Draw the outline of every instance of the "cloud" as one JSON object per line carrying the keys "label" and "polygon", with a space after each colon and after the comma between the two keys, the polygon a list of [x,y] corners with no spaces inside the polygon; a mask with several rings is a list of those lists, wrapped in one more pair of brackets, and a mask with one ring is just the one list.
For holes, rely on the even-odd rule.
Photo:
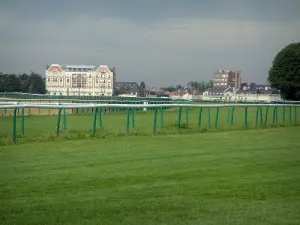
{"label": "cloud", "polygon": [[[0,9],[0,48],[2,53],[0,63],[0,67],[3,72],[14,72],[18,73],[31,70],[44,73],[46,65],[51,63],[74,64],[106,64],[117,67],[118,80],[144,80],[148,83],[155,86],[173,84],[185,84],[190,80],[206,80],[211,79],[213,72],[218,69],[228,69],[241,70],[246,80],[262,82],[266,80],[267,72],[274,56],[280,49],[294,40],[300,40],[299,14],[288,13],[296,11],[292,6],[276,2],[277,6],[282,6],[282,12],[274,4],[269,6],[264,2],[259,5],[262,9],[248,1],[238,1],[230,0],[231,4],[219,3],[215,7],[194,1],[183,2],[178,0],[161,2],[155,1],[145,3],[129,0],[127,4],[105,1],[102,6],[95,1],[80,5],[74,4],[58,6],[56,0],[50,3],[46,1],[28,1],[26,6],[29,11],[24,10],[24,2],[17,7],[13,6],[14,0],[7,4]],[[257,18],[250,13],[256,12]],[[279,13],[276,19],[274,13]],[[262,11],[266,12],[265,16]]]}

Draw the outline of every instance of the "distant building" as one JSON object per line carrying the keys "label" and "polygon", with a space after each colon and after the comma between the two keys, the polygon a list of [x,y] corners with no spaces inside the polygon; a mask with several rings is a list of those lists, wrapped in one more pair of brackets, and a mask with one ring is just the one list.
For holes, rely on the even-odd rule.
{"label": "distant building", "polygon": [[249,84],[251,85],[245,84],[243,84],[243,87],[236,93],[251,94],[280,94],[280,91],[278,89],[274,88],[273,88],[269,85],[258,85],[254,83]]}
{"label": "distant building", "polygon": [[143,94],[141,89],[137,82],[131,81],[126,81],[124,82],[116,82],[115,85],[115,90],[117,90],[117,93],[122,94],[130,95],[134,95],[138,96],[145,95]]}
{"label": "distant building", "polygon": [[240,89],[241,87],[241,79],[240,72],[237,71],[235,72],[227,70],[228,71],[222,70],[218,70],[220,71],[215,72],[213,80],[213,86],[216,87],[232,87],[236,89]]}
{"label": "distant building", "polygon": [[73,96],[77,95],[92,96],[112,96],[114,87],[115,79],[115,68],[110,69],[105,65],[94,66],[96,65],[67,65],[53,64],[48,66],[46,72],[46,90],[52,95],[60,95]]}

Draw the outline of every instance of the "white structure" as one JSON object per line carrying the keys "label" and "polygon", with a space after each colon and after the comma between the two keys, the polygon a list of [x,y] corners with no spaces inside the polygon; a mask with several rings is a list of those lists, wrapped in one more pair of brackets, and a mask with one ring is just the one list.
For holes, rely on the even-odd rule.
{"label": "white structure", "polygon": [[109,69],[108,66],[104,65],[97,66],[93,65],[66,65],[52,64],[47,68],[46,73],[46,90],[52,95],[57,95],[72,96],[76,95],[91,96],[110,96],[113,94],[115,75],[114,69]]}

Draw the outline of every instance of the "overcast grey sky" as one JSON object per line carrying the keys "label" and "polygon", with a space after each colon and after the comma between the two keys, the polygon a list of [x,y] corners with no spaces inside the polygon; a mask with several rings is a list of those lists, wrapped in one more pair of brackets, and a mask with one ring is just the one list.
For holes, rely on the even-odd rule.
{"label": "overcast grey sky", "polygon": [[134,80],[138,82],[144,81],[151,86],[161,86],[181,84],[186,85],[189,80],[207,80],[211,79],[215,70],[221,69],[242,70],[243,81],[252,82],[266,83],[267,74],[273,59],[279,50],[293,41],[300,41],[300,0],[151,0],[87,0],[83,1],[45,0],[2,0],[0,4],[0,71],[5,72],[17,73],[33,71],[44,74],[46,65],[51,63],[68,64],[105,64],[116,67],[118,81]]}

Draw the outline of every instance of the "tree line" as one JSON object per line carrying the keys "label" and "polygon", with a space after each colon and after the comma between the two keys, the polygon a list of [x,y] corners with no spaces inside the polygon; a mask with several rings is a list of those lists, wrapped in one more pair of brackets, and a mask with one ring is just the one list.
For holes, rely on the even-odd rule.
{"label": "tree line", "polygon": [[174,86],[164,87],[160,88],[160,89],[165,91],[174,92],[183,90],[186,91],[191,94],[194,93],[202,93],[207,89],[213,87],[213,81],[211,80],[207,82],[205,81],[192,81],[188,82],[187,86],[185,87],[182,85],[178,85]]}
{"label": "tree line", "polygon": [[46,93],[45,84],[45,78],[41,76],[41,75],[34,72],[30,72],[30,74],[25,73],[17,75],[15,74],[5,74],[0,72],[0,92],[18,92],[27,93],[40,94],[44,94]]}

